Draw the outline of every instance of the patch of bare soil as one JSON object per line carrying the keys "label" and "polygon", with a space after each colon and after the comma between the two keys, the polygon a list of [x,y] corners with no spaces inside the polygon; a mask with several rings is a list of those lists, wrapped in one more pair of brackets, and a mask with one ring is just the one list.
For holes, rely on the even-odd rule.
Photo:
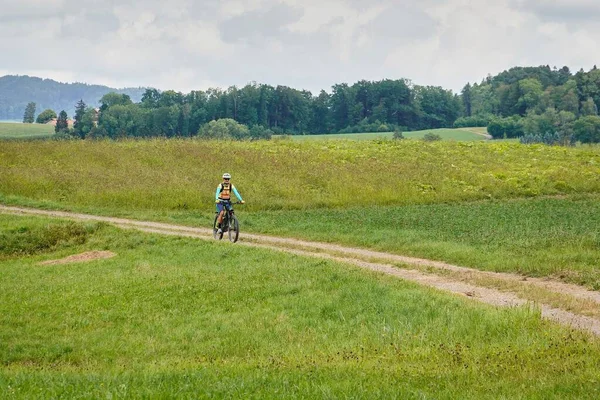
{"label": "patch of bare soil", "polygon": [[39,265],[56,265],[90,261],[98,259],[106,259],[111,258],[116,256],[116,254],[112,252],[108,251],[91,251],[69,256],[62,259],[54,260],[50,260],[39,263]]}
{"label": "patch of bare soil", "polygon": [[[594,309],[600,304],[600,292],[587,290],[586,288],[549,279],[529,278],[514,274],[481,271],[432,260],[422,259],[332,244],[251,234],[242,234],[239,245],[266,248],[304,256],[325,258],[393,276],[426,286],[460,295],[468,299],[496,306],[520,306],[528,304],[536,304],[541,311],[541,317],[578,329],[600,335],[600,320],[595,318],[570,311],[568,304],[563,304],[559,307],[533,301],[522,294],[506,289],[502,290],[476,284],[476,277],[488,277],[500,282],[512,283],[516,282],[590,303]],[[4,206],[0,205],[0,212],[15,214],[40,215],[80,220],[103,221],[122,228],[133,229],[160,234],[190,237],[213,241],[211,229],[181,226],[163,223],[97,216],[56,211],[48,211]],[[444,276],[443,271],[461,275],[462,279]],[[423,271],[426,266],[429,270]]]}

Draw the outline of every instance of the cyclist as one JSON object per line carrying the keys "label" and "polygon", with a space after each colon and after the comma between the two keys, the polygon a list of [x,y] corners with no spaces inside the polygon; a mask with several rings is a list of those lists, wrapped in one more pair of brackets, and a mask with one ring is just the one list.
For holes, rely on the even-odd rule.
{"label": "cyclist", "polygon": [[215,196],[215,201],[217,205],[217,210],[219,213],[217,221],[218,234],[222,233],[221,225],[225,210],[231,210],[232,207],[231,202],[231,192],[233,192],[240,202],[243,204],[245,203],[235,187],[230,181],[232,176],[228,173],[222,174],[223,182],[218,185]]}

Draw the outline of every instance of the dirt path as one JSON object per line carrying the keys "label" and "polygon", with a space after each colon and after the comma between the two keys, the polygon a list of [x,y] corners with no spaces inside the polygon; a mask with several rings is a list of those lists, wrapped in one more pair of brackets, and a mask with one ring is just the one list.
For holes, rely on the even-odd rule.
{"label": "dirt path", "polygon": [[[436,261],[409,257],[345,246],[301,240],[242,233],[240,240],[236,245],[250,246],[282,251],[303,256],[325,258],[415,282],[422,285],[458,294],[470,299],[497,306],[518,306],[535,302],[541,311],[542,317],[579,329],[600,335],[600,292],[590,291],[581,287],[547,279],[529,278],[514,274],[481,271]],[[205,228],[197,228],[161,223],[56,211],[51,211],[5,206],[0,205],[0,212],[12,214],[33,215],[92,221],[101,221],[123,228],[132,229],[161,234],[191,237],[212,241],[212,230]]]}
{"label": "dirt path", "polygon": [[470,132],[480,136],[482,136],[490,140],[494,138],[490,135],[489,134],[480,132],[480,128],[472,128],[469,127],[465,128],[458,128],[458,129]]}

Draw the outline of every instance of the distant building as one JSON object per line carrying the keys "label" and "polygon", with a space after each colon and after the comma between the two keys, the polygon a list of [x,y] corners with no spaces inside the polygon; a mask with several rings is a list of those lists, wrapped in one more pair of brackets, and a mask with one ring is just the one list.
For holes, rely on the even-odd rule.
{"label": "distant building", "polygon": [[[56,126],[57,120],[56,118],[47,122],[46,124],[54,126]],[[73,127],[74,121],[72,119],[68,119],[67,121],[68,123],[68,127],[71,128]]]}

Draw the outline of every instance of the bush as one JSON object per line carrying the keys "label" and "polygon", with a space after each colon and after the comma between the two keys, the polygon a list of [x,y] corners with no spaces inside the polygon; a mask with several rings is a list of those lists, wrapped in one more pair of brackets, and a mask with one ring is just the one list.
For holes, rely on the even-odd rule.
{"label": "bush", "polygon": [[508,118],[498,118],[491,121],[488,125],[487,130],[490,135],[495,139],[511,138],[515,138],[523,136],[524,132],[523,123],[520,117],[513,116]]}
{"label": "bush", "polygon": [[473,127],[487,127],[492,117],[488,115],[476,115],[478,116],[462,117],[457,119],[453,124],[454,128]]}
{"label": "bush", "polygon": [[44,226],[40,226],[32,228],[26,227],[21,227],[14,229],[0,232],[0,259],[8,257],[36,254],[54,249],[58,247],[82,244],[86,242],[89,236],[98,229],[100,225],[96,224],[85,225],[80,223],[70,222],[64,223],[54,223]]}
{"label": "bush", "polygon": [[94,126],[87,135],[85,139],[92,139],[90,140],[106,138],[108,137],[108,132],[102,127]]}
{"label": "bush", "polygon": [[425,134],[422,140],[427,142],[438,141],[442,140],[442,138],[440,135],[429,132]]}
{"label": "bush", "polygon": [[57,118],[57,116],[56,112],[50,109],[46,109],[46,110],[39,114],[36,120],[36,123],[41,124],[45,124],[52,120]]}
{"label": "bush", "polygon": [[62,141],[63,140],[74,140],[78,138],[74,136],[73,136],[70,130],[62,130],[58,132],[57,132],[51,136],[51,139],[56,140]]}
{"label": "bush", "polygon": [[395,129],[392,137],[396,140],[400,140],[405,139],[401,130],[397,128],[398,129]]}
{"label": "bush", "polygon": [[273,134],[273,131],[264,127],[261,125],[256,125],[251,128],[249,132],[251,140],[259,140],[261,139],[270,140]]}
{"label": "bush", "polygon": [[238,140],[250,139],[250,132],[247,126],[243,125],[232,119],[227,118],[225,119],[213,120],[201,127],[198,133],[198,137],[204,139],[216,139],[225,140],[229,139]]}
{"label": "bush", "polygon": [[370,133],[389,132],[395,129],[396,125],[383,123],[378,120],[370,123],[368,118],[365,118],[358,123],[358,124],[345,127],[337,132],[342,134],[349,133]]}

